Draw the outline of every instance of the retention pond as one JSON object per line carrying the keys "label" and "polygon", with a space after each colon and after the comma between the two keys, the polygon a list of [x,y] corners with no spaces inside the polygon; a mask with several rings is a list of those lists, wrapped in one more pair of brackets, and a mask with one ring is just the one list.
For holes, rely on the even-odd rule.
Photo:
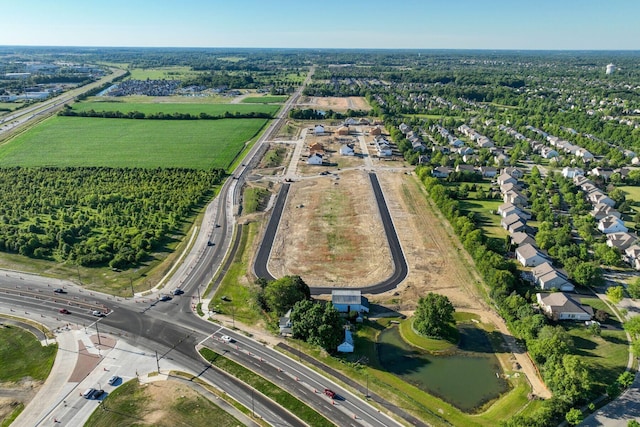
{"label": "retention pond", "polygon": [[502,370],[485,331],[470,324],[463,324],[458,326],[461,336],[460,350],[447,355],[435,355],[416,349],[405,342],[402,338],[397,327],[390,327],[380,333],[378,341],[378,354],[379,360],[384,369],[400,377],[404,380],[429,393],[436,396],[466,412],[473,412],[486,403],[498,397],[509,389],[509,383],[503,379]]}

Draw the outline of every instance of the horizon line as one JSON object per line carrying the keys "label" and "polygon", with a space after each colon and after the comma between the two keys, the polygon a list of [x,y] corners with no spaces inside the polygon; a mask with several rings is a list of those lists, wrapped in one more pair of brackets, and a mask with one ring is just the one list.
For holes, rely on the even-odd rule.
{"label": "horizon line", "polygon": [[9,45],[0,44],[0,48],[61,48],[110,49],[121,49],[125,48],[134,49],[226,49],[253,50],[345,50],[343,51],[356,50],[385,51],[505,51],[516,52],[520,51],[527,52],[640,52],[640,48],[634,49],[615,49],[595,48],[591,49],[563,48],[428,48],[406,47],[386,48],[364,47],[265,47],[254,46],[252,47],[242,46],[157,46],[109,45],[58,45],[34,44],[16,45],[8,44]]}

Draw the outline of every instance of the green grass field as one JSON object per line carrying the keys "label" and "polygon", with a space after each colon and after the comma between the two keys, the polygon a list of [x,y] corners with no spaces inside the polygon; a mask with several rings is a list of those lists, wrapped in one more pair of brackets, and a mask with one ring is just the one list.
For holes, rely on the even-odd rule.
{"label": "green grass field", "polygon": [[202,169],[227,168],[242,149],[245,142],[253,138],[268,121],[261,119],[192,120],[188,121],[138,120],[68,117],[53,117],[0,147],[0,167],[40,167],[44,166],[63,167],[93,166],[154,168],[159,167],[178,167]]}
{"label": "green grass field", "polygon": [[618,188],[626,193],[626,198],[634,202],[640,202],[640,186],[620,186],[616,188]]}
{"label": "green grass field", "polygon": [[254,112],[261,113],[275,114],[280,107],[276,105],[268,105],[260,104],[256,105],[238,104],[209,104],[187,103],[146,103],[124,102],[97,102],[87,102],[77,103],[73,105],[73,110],[78,111],[86,111],[93,110],[97,112],[102,111],[119,111],[125,113],[133,111],[138,111],[147,114],[163,113],[168,114],[179,113],[197,115],[201,113],[206,113],[213,116],[222,115],[228,112],[233,114],[238,113],[246,114]]}
{"label": "green grass field", "polygon": [[135,80],[144,80],[148,79],[157,80],[163,79],[170,80],[183,80],[187,77],[198,75],[198,72],[193,71],[188,67],[173,66],[175,67],[167,67],[147,69],[137,68],[129,70],[130,74],[128,79]]}
{"label": "green grass field", "polygon": [[249,97],[242,99],[241,103],[256,103],[260,104],[273,103],[284,103],[288,98],[288,96],[261,96],[257,97]]}
{"label": "green grass field", "polygon": [[483,229],[484,229],[488,237],[492,237],[500,239],[503,239],[509,234],[500,224],[502,217],[496,214],[492,214],[491,212],[496,212],[498,208],[504,202],[501,200],[477,200],[469,199],[460,201],[460,209],[466,213],[473,212],[476,216],[478,225]]}
{"label": "green grass field", "polygon": [[57,348],[57,346],[53,345],[43,347],[33,334],[16,326],[7,326],[5,327],[0,327],[0,367],[0,382],[16,382],[26,377],[30,377],[36,380],[44,381],[48,376],[54,361]]}

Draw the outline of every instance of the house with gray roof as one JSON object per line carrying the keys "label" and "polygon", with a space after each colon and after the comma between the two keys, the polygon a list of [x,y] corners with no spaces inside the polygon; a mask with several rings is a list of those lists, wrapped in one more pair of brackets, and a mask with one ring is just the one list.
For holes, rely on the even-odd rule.
{"label": "house with gray roof", "polygon": [[516,258],[523,266],[528,267],[534,267],[539,265],[548,260],[536,247],[531,244],[526,244],[519,247],[515,250]]}
{"label": "house with gray roof", "polygon": [[570,295],[562,292],[554,293],[536,293],[536,299],[541,310],[550,318],[554,320],[571,320],[584,321],[591,320],[594,313],[591,307],[583,305],[577,300]]}
{"label": "house with gray roof", "polygon": [[353,290],[345,289],[343,290],[332,290],[332,303],[338,312],[343,313],[348,313],[355,310],[357,313],[369,312],[369,303],[367,298],[361,295],[361,290]]}

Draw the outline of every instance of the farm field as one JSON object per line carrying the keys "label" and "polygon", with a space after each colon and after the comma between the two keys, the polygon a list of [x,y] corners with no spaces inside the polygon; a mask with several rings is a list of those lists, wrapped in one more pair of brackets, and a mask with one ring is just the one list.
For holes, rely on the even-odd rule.
{"label": "farm field", "polygon": [[273,103],[284,103],[288,98],[288,96],[258,96],[256,97],[249,97],[245,98],[240,102],[245,103],[256,103],[260,104]]}
{"label": "farm field", "polygon": [[133,111],[138,111],[147,114],[163,113],[168,114],[179,113],[197,115],[204,113],[214,116],[223,115],[227,112],[233,114],[237,113],[248,114],[253,112],[260,113],[275,114],[280,107],[275,105],[220,104],[175,103],[152,103],[130,102],[97,102],[85,102],[74,104],[72,108],[75,111],[119,111],[125,113]]}
{"label": "farm field", "polygon": [[193,71],[189,67],[174,66],[176,67],[168,67],[145,69],[147,68],[136,68],[129,70],[130,74],[128,79],[133,80],[144,80],[148,79],[157,80],[163,79],[170,80],[182,80],[188,77],[192,77],[200,73]]}
{"label": "farm field", "polygon": [[0,167],[44,167],[70,167],[87,166],[152,168],[161,167],[176,167],[202,169],[227,168],[244,147],[244,143],[255,136],[268,120],[259,119],[195,120],[187,121],[137,120],[72,117],[54,117],[0,147]]}

